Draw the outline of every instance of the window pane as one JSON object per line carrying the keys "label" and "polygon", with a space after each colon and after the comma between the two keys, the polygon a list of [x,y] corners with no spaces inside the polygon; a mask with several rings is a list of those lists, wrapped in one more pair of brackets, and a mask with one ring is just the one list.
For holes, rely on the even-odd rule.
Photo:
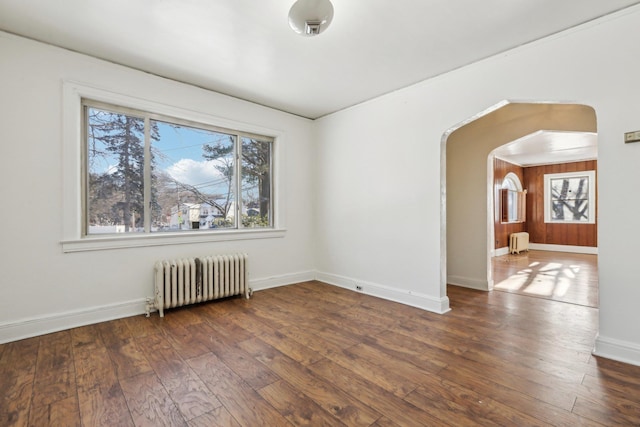
{"label": "window pane", "polygon": [[86,107],[87,123],[88,176],[87,181],[87,234],[143,232],[144,228],[144,119],[119,113]]}
{"label": "window pane", "polygon": [[271,157],[272,143],[244,137],[242,139],[242,204],[243,208],[242,217],[242,223],[244,227],[269,227],[272,225],[271,214]]}
{"label": "window pane", "polygon": [[509,190],[508,193],[508,221],[510,222],[514,222],[518,220],[518,215],[517,210],[518,206],[517,201],[517,193],[518,192]]}
{"label": "window pane", "polygon": [[588,215],[589,179],[586,177],[575,177],[550,180],[551,194],[551,219],[555,221],[589,221]]}
{"label": "window pane", "polygon": [[234,166],[235,136],[215,131],[151,120],[152,190],[152,231],[206,230],[216,228],[235,228]]}

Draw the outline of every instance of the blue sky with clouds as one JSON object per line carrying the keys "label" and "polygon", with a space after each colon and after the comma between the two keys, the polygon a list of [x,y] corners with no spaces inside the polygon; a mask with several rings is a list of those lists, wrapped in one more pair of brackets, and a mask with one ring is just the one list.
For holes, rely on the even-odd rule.
{"label": "blue sky with clouds", "polygon": [[156,166],[160,169],[165,171],[174,179],[183,183],[195,186],[204,186],[199,188],[207,193],[216,185],[205,185],[219,183],[224,180],[222,174],[217,170],[215,161],[206,160],[203,156],[202,145],[228,141],[228,135],[200,129],[171,125],[161,122],[157,122],[160,136],[160,141],[153,141],[153,148],[162,155],[156,157]]}
{"label": "blue sky with clouds", "polygon": [[[185,184],[193,186],[205,194],[224,194],[228,189],[228,181],[215,166],[223,164],[220,160],[211,161],[203,157],[203,145],[216,143],[231,144],[230,136],[223,133],[181,125],[177,125],[155,120],[151,121],[157,124],[159,140],[152,140],[152,146],[156,170],[164,171],[175,180]],[[89,139],[90,153],[89,164],[90,172],[95,173],[115,172],[117,168],[118,156],[108,151],[104,143],[97,139]],[[91,112],[90,119],[96,121],[97,126],[91,129],[99,138],[101,125],[107,124],[110,120],[110,115],[120,115],[121,113],[94,108],[90,108]],[[144,134],[139,131],[138,139],[144,142]],[[91,151],[92,146],[96,151]]]}
{"label": "blue sky with clouds", "polygon": [[[160,139],[151,143],[156,154],[155,159],[157,168],[166,172],[174,179],[183,183],[199,187],[204,192],[216,191],[214,187],[218,186],[218,190],[227,187],[219,183],[226,183],[225,179],[216,168],[216,161],[206,160],[203,156],[203,145],[216,143],[220,141],[227,143],[229,136],[225,134],[183,126],[177,126],[157,121]],[[90,168],[92,172],[99,173],[114,171],[117,163],[117,156],[109,154],[102,143],[96,139],[95,143],[96,149],[103,155],[92,157]],[[144,139],[143,135],[139,135],[139,139]]]}

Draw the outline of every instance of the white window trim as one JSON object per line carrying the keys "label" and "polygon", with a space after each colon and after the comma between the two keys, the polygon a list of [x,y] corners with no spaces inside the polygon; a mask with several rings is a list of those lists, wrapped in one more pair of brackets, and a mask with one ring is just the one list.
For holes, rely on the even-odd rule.
{"label": "white window trim", "polygon": [[521,182],[519,178],[515,173],[511,172],[508,172],[503,179],[503,184],[502,188],[506,188],[504,186],[504,181],[509,180],[513,181],[516,185],[516,190],[519,191],[523,191],[522,183]]}
{"label": "white window trim", "polygon": [[[74,252],[98,250],[222,241],[259,239],[283,237],[286,231],[284,210],[283,157],[284,132],[259,126],[224,119],[200,112],[177,107],[150,100],[138,98],[70,81],[63,81],[63,127],[62,131],[63,175],[63,237],[61,241],[63,252]],[[243,132],[273,137],[273,169],[272,184],[275,191],[273,201],[273,228],[257,229],[242,229],[170,233],[135,235],[83,236],[82,229],[83,218],[82,205],[82,102],[83,98],[164,115],[221,128],[234,129]]]}
{"label": "white window trim", "polygon": [[[544,175],[544,223],[565,224],[596,224],[596,199],[595,195],[596,181],[596,173],[593,169],[589,171],[584,171],[563,173],[549,174]],[[583,177],[585,176],[589,179],[589,191],[588,195],[589,199],[588,216],[588,221],[559,220],[551,220],[551,180],[556,179]]]}

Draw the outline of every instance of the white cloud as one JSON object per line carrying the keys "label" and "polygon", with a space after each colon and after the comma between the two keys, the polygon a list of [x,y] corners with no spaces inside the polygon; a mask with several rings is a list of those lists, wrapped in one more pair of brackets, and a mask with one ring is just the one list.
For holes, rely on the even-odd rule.
{"label": "white cloud", "polygon": [[182,159],[167,168],[166,171],[172,178],[180,182],[191,185],[198,185],[223,179],[222,175],[215,167],[215,163],[212,161],[198,161],[191,159]]}

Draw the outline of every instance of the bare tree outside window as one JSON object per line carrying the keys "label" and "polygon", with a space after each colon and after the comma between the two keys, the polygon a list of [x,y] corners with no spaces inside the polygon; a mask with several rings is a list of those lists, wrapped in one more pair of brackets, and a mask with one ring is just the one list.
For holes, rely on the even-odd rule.
{"label": "bare tree outside window", "polygon": [[[162,154],[164,167],[162,185],[158,186],[159,196],[159,216],[153,219],[155,231],[201,230],[219,228],[231,228],[235,226],[235,213],[234,209],[236,200],[235,179],[235,156],[236,136],[212,130],[152,120],[159,128],[161,138],[153,144],[156,151]],[[221,152],[210,156],[205,156],[206,150],[210,145],[222,147]]]}
{"label": "bare tree outside window", "polygon": [[544,174],[544,223],[552,223],[596,224],[596,170],[591,170],[584,171]]}
{"label": "bare tree outside window", "polygon": [[551,219],[555,221],[569,220],[574,221],[589,221],[589,178],[585,176],[583,177],[577,177],[558,179],[551,179],[550,183],[551,193]]}
{"label": "bare tree outside window", "polygon": [[[241,184],[241,198],[244,209],[242,216],[242,223],[244,227],[271,227],[271,142],[247,137],[241,137],[241,171],[242,175]],[[235,147],[218,142],[214,144],[207,144],[203,146],[203,157],[208,160],[227,158]]]}

